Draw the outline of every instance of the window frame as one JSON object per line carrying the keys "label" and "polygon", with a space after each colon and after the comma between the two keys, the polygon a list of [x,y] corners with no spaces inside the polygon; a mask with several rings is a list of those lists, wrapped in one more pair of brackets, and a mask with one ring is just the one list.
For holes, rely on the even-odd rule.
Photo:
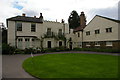
{"label": "window frame", "polygon": [[90,31],[86,31],[86,36],[89,36],[90,35]]}
{"label": "window frame", "polygon": [[18,31],[22,31],[22,22],[17,22],[16,25],[16,30]]}
{"label": "window frame", "polygon": [[36,32],[36,24],[35,23],[31,23],[31,32]]}
{"label": "window frame", "polygon": [[47,28],[47,35],[50,36],[52,35],[52,29],[51,28]]}
{"label": "window frame", "polygon": [[106,46],[113,46],[113,43],[111,41],[107,41],[106,44]]}
{"label": "window frame", "polygon": [[95,32],[95,34],[100,34],[100,29],[96,29]]}
{"label": "window frame", "polygon": [[58,31],[58,35],[62,35],[63,33],[62,34],[62,29],[59,29]]}
{"label": "window frame", "polygon": [[106,33],[112,33],[112,27],[108,28],[106,28]]}
{"label": "window frame", "polygon": [[95,46],[100,46],[100,42],[95,42]]}

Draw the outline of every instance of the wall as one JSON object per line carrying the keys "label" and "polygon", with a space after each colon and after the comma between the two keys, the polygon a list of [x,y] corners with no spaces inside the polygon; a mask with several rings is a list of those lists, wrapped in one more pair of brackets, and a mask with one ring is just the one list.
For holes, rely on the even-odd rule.
{"label": "wall", "polygon": [[[117,23],[113,21],[109,20],[96,16],[86,27],[84,30],[83,36],[83,40],[84,42],[91,41],[106,41],[119,40],[118,37],[118,23]],[[108,27],[112,27],[112,33],[106,33],[106,28],[110,28]],[[95,29],[100,29],[100,34],[95,34],[94,30],[97,30]],[[90,35],[88,36],[86,36],[86,31],[90,31]]]}
{"label": "wall", "polygon": [[[18,31],[16,32],[16,36],[23,36],[22,39],[23,39],[23,43],[21,44],[23,44],[23,48],[22,49],[26,48],[25,47],[25,40],[24,40],[26,37],[27,35],[30,40],[30,46],[32,46],[32,40],[31,42],[32,37],[29,36],[35,36],[40,40],[36,40],[34,43],[36,44],[33,46],[37,47],[41,47],[41,43],[40,42],[41,36],[45,36],[43,35],[46,34],[47,30],[47,28],[51,28],[52,32],[54,32],[57,36],[59,29],[62,29],[62,33],[65,29],[65,35],[68,34],[69,30],[68,24],[66,22],[65,24],[57,22],[45,21],[42,23],[44,24],[40,23],[36,23],[36,32],[31,32],[31,23],[33,22],[22,22],[22,31]],[[12,46],[15,46],[15,21],[8,21],[8,27],[9,25],[8,30],[8,43],[11,43]],[[47,41],[50,40],[52,41],[52,47],[54,47],[58,46],[58,42],[57,44],[55,40],[51,38],[52,39],[48,38],[49,39],[46,38],[43,43],[43,47],[47,47]],[[20,22],[19,20],[18,22]]]}
{"label": "wall", "polygon": [[12,45],[10,46],[15,46],[15,22],[13,21],[8,21],[8,34],[7,32],[8,36],[7,35],[8,39],[8,44]]}

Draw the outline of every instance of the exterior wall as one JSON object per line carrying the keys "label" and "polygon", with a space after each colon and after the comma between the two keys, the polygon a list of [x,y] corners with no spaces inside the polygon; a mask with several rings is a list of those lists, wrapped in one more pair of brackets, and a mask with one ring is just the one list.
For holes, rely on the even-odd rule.
{"label": "exterior wall", "polygon": [[7,35],[8,39],[8,44],[12,45],[10,46],[15,46],[15,22],[13,21],[8,21],[8,26],[9,24],[8,29],[8,37]]}
{"label": "exterior wall", "polygon": [[[73,29],[70,29],[70,34],[68,34],[66,35],[67,41],[67,47],[70,48],[69,45],[70,45],[69,42],[70,37],[72,40],[71,39],[72,44],[72,48],[76,48],[77,47],[82,48],[82,44],[83,38],[82,39],[83,35],[82,31],[80,31],[73,33]],[[78,34],[79,32],[79,36],[78,38]]]}
{"label": "exterior wall", "polygon": [[[83,40],[84,42],[91,41],[110,41],[111,39],[111,41],[115,40],[119,40],[118,35],[118,23],[117,23],[113,21],[98,17],[97,15],[86,27],[84,30],[83,37],[84,35]],[[106,28],[109,28],[112,27],[112,32],[110,33],[106,33]],[[94,30],[97,30],[95,29],[100,29],[100,34],[95,34]],[[89,31],[90,31],[90,35],[88,36],[86,36],[86,32]]]}
{"label": "exterior wall", "polygon": [[[18,38],[22,38],[22,43],[19,43],[18,39],[17,41],[17,45],[16,43],[17,47],[19,44],[22,44],[22,48],[20,49],[24,49],[26,48],[25,46],[26,42],[25,39],[28,38],[30,39],[29,43],[29,47],[41,47],[41,37],[44,37],[44,33],[45,35],[47,31],[47,28],[51,28],[52,32],[56,33],[55,34],[55,35],[59,35],[58,34],[59,29],[62,29],[62,33],[66,32],[65,33],[65,35],[69,33],[69,28],[67,23],[52,22],[50,21],[44,21],[42,25],[42,23],[35,23],[36,25],[36,32],[31,32],[31,23],[33,22],[21,22],[22,24],[22,31],[16,31],[16,35],[15,32],[15,21],[8,21],[8,45],[10,42],[11,46],[15,46],[15,40],[15,36],[21,36],[17,38],[20,39]],[[43,47],[46,48],[47,48],[47,41],[51,41],[52,42],[51,45],[53,47],[57,47],[59,45],[57,41],[54,40],[54,38],[44,38],[43,43]],[[37,37],[33,43],[32,40],[33,39],[35,38],[30,36],[34,36]],[[64,43],[63,40],[62,43]],[[64,46],[64,44],[61,45]],[[21,21],[16,21],[19,22]]]}
{"label": "exterior wall", "polygon": [[118,25],[118,40],[120,40],[120,22]]}
{"label": "exterior wall", "polygon": [[[112,45],[106,45],[106,42],[109,42],[107,41],[97,41],[101,44],[99,46],[95,46],[95,42],[84,42],[83,45],[84,48],[96,48],[109,49],[120,49],[120,41],[111,41],[112,43]],[[86,44],[89,43],[89,45]]]}

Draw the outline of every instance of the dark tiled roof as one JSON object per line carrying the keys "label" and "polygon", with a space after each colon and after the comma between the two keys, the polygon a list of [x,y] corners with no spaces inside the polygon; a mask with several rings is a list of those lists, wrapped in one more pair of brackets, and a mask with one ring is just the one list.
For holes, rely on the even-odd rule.
{"label": "dark tiled roof", "polygon": [[15,17],[9,18],[6,20],[14,21],[18,21],[29,22],[42,23],[42,20],[39,18],[31,17],[21,16],[17,16]]}
{"label": "dark tiled roof", "polygon": [[98,15],[96,15],[96,16],[104,18],[115,22],[120,23],[120,20],[110,19],[112,18],[105,17]]}

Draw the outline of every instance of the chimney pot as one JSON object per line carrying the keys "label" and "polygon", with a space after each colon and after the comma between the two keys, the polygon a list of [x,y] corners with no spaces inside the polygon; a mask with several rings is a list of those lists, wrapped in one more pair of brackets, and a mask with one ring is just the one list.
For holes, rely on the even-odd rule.
{"label": "chimney pot", "polygon": [[33,17],[36,18],[36,16]]}
{"label": "chimney pot", "polygon": [[21,15],[25,17],[26,14],[24,13]]}

